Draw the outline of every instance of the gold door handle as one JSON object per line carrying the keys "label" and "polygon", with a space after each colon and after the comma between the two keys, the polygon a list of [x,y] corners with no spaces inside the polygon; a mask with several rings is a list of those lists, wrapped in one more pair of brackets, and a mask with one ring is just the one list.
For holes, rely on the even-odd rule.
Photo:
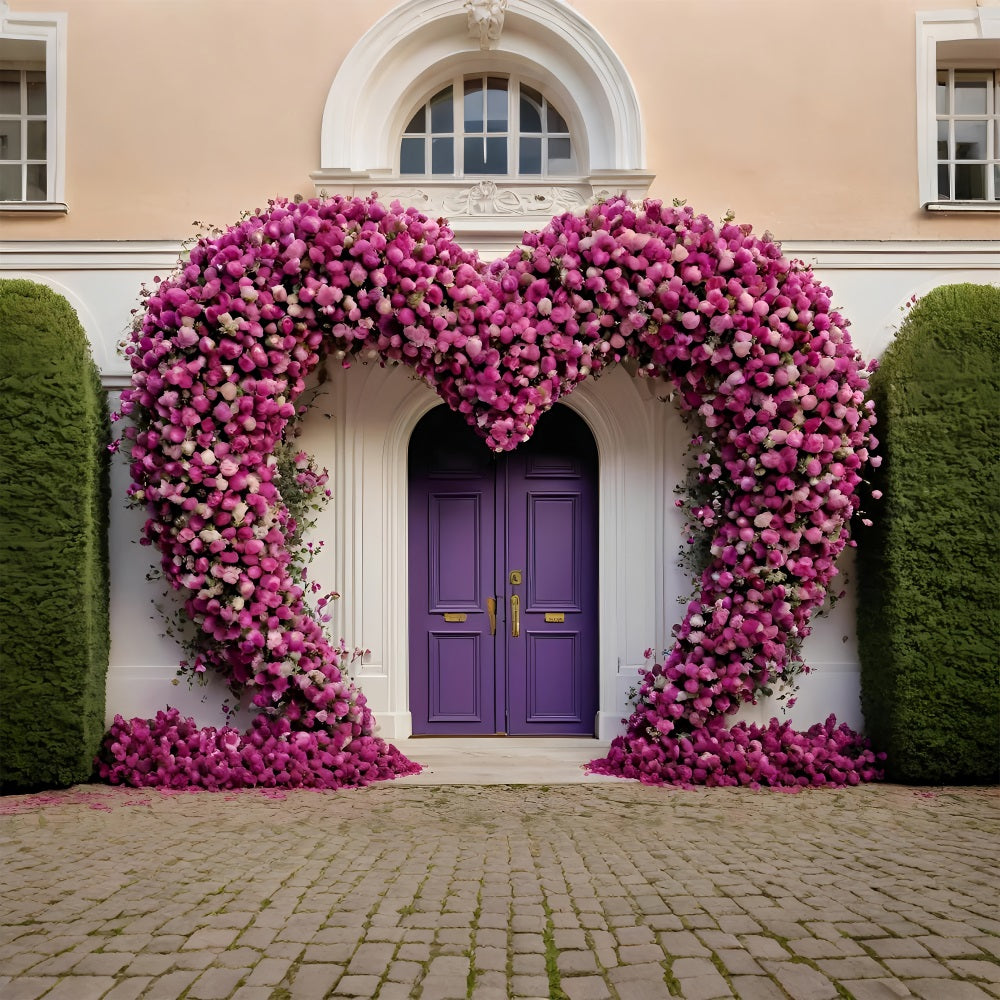
{"label": "gold door handle", "polygon": [[519,637],[520,631],[520,599],[517,594],[513,594],[510,598],[511,614],[512,620],[511,637]]}
{"label": "gold door handle", "polygon": [[487,607],[490,624],[490,635],[495,637],[496,631],[496,616],[497,602],[495,597],[489,597],[487,600]]}

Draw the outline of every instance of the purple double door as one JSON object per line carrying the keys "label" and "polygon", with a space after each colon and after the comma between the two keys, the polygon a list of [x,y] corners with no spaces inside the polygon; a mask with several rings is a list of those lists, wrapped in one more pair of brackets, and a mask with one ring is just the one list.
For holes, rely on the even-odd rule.
{"label": "purple double door", "polygon": [[455,414],[442,405],[426,415],[414,430],[409,447],[409,521],[410,705],[414,735],[594,735],[598,692],[597,455],[594,439],[583,421],[567,407],[557,406],[541,419],[532,438],[514,452],[498,456]]}

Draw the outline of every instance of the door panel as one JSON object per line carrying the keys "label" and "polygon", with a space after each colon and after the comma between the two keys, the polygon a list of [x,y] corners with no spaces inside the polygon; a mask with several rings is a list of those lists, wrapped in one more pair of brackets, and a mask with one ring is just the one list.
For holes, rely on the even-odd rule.
{"label": "door panel", "polygon": [[481,440],[445,406],[425,416],[414,432],[410,447],[409,526],[410,706],[415,734],[492,735],[498,731],[494,638],[490,635],[487,599],[495,594],[495,466]]}
{"label": "door panel", "polygon": [[484,530],[493,531],[493,511],[489,511],[488,524],[484,521],[483,492],[447,494],[438,490],[428,495],[428,570],[429,612],[433,614],[460,610],[475,611],[485,606],[483,583],[492,583],[492,579],[484,580],[481,563],[483,547],[480,543]]}
{"label": "door panel", "polygon": [[493,719],[484,717],[484,710],[489,704],[489,699],[484,699],[483,684],[485,671],[483,662],[482,635],[478,632],[439,632],[429,633],[428,664],[428,696],[427,717],[428,723],[441,725],[460,724],[468,726],[487,725],[492,733]]}
{"label": "door panel", "polygon": [[522,586],[507,587],[522,596],[521,637],[513,637],[507,629],[506,650],[508,697],[508,733],[520,735],[594,735],[598,690],[597,456],[593,439],[580,418],[564,407],[556,407],[541,420],[532,439],[508,463],[506,483],[507,507],[507,566],[526,569]]}
{"label": "door panel", "polygon": [[576,727],[584,733],[593,733],[593,718],[585,720],[580,663],[582,651],[578,647],[578,634],[531,631],[525,636],[526,674],[524,722],[526,726],[542,727],[552,725]]}
{"label": "door panel", "polygon": [[582,566],[585,534],[582,523],[581,497],[576,494],[542,494],[532,491],[526,494],[527,538],[526,555],[528,572],[525,578],[526,612],[533,613],[556,610],[583,612]]}
{"label": "door panel", "polygon": [[[459,416],[440,406],[420,421],[410,442],[410,701],[414,734],[467,735],[506,733],[522,735],[593,735],[598,699],[597,615],[597,457],[593,439],[580,418],[564,407],[556,407],[540,421],[533,438],[514,453],[493,456]],[[520,600],[520,633],[514,636],[511,597]],[[487,599],[497,599],[496,634],[490,628]],[[510,582],[514,570],[522,575],[519,583]]]}

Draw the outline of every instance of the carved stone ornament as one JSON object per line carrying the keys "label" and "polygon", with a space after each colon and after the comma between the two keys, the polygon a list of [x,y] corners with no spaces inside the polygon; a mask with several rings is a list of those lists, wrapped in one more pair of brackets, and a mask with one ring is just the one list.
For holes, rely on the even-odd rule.
{"label": "carved stone ornament", "polygon": [[503,27],[504,17],[507,6],[508,0],[465,0],[464,6],[467,13],[469,35],[479,40],[481,50],[488,50],[494,47],[500,36]]}
{"label": "carved stone ornament", "polygon": [[484,180],[467,187],[453,187],[443,190],[427,190],[416,187],[398,188],[394,186],[383,189],[379,195],[388,202],[395,198],[406,201],[429,215],[440,213],[450,218],[457,217],[536,215],[552,216],[564,212],[577,210],[589,201],[589,193],[567,187],[543,186],[535,188],[511,188],[499,186],[493,180]]}

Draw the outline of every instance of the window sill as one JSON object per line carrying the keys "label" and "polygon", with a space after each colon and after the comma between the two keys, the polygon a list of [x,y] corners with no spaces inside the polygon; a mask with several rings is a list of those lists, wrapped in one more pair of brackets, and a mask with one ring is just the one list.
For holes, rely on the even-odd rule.
{"label": "window sill", "polygon": [[59,214],[64,215],[68,213],[68,205],[60,202],[0,202],[0,215],[55,215]]}
{"label": "window sill", "polygon": [[923,209],[928,212],[949,213],[960,213],[987,214],[1000,212],[1000,201],[932,201],[924,204]]}

